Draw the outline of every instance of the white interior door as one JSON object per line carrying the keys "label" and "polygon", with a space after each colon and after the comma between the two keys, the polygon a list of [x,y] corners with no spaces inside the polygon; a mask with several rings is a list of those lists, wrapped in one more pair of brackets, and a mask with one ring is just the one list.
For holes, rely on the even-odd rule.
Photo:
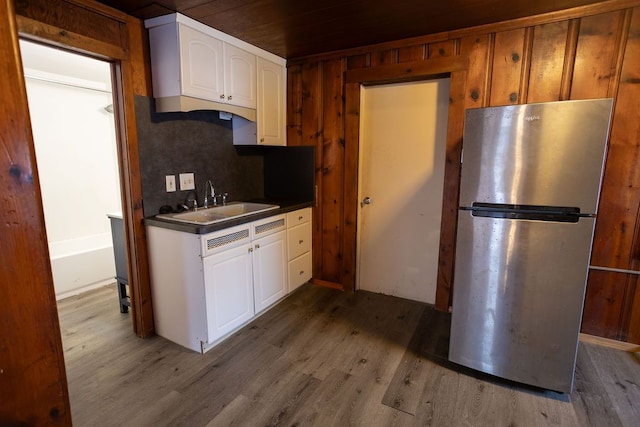
{"label": "white interior door", "polygon": [[428,81],[363,87],[361,93],[360,154],[359,196],[361,201],[358,219],[358,264],[357,281],[359,289],[401,297],[433,304],[435,299],[443,191],[449,88],[449,78]]}

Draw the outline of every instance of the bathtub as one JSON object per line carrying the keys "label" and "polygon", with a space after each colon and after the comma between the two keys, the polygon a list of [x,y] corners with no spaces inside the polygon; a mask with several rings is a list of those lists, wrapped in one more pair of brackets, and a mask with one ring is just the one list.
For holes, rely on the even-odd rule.
{"label": "bathtub", "polygon": [[115,282],[115,266],[111,234],[105,233],[80,238],[49,243],[50,255],[56,298],[58,300],[71,296]]}

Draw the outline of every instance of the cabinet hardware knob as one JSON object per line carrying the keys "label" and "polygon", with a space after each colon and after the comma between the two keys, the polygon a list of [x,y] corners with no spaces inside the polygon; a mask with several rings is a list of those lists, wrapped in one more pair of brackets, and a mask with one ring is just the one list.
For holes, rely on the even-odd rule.
{"label": "cabinet hardware knob", "polygon": [[303,269],[302,271],[299,272],[299,275],[303,275],[304,273]]}
{"label": "cabinet hardware knob", "polygon": [[227,100],[228,98],[228,100],[232,100],[232,96],[230,96],[232,95],[228,96]]}
{"label": "cabinet hardware knob", "polygon": [[302,244],[304,241],[305,240],[299,240],[299,244]]}
{"label": "cabinet hardware knob", "polygon": [[260,142],[264,142],[264,138],[262,138],[261,137]]}
{"label": "cabinet hardware knob", "polygon": [[253,252],[253,248],[249,247],[251,248],[248,248],[248,252]]}
{"label": "cabinet hardware knob", "polygon": [[298,220],[302,220],[303,218],[303,216],[299,216]]}
{"label": "cabinet hardware knob", "polygon": [[257,244],[255,246],[256,249],[260,248],[260,246],[261,245]]}
{"label": "cabinet hardware knob", "polygon": [[225,99],[225,95],[223,94],[222,94],[219,96],[221,97],[219,98],[224,100]]}

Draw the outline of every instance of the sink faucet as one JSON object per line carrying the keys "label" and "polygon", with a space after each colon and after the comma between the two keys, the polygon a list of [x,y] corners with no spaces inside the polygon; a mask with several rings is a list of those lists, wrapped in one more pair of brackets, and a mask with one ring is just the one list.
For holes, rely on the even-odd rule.
{"label": "sink faucet", "polygon": [[210,194],[212,200],[212,204],[213,206],[217,205],[215,190],[212,184],[211,180],[207,180],[206,185],[205,183],[204,204],[204,208],[208,208],[209,206],[209,201],[208,194]]}
{"label": "sink faucet", "polygon": [[198,207],[197,204],[197,200],[195,191],[191,190],[187,193],[185,200],[185,204],[187,208],[193,208],[194,211],[196,211]]}

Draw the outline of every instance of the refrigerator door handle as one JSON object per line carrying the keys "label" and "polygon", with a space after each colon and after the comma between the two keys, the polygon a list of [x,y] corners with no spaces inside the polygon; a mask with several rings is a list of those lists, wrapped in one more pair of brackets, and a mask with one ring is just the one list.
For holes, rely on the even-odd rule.
{"label": "refrigerator door handle", "polygon": [[477,217],[530,220],[577,223],[580,219],[586,217],[588,218],[596,216],[593,214],[588,214],[580,213],[580,209],[576,207],[548,206],[514,205],[508,204],[473,203],[471,207],[465,207],[460,209],[471,211],[471,215]]}

